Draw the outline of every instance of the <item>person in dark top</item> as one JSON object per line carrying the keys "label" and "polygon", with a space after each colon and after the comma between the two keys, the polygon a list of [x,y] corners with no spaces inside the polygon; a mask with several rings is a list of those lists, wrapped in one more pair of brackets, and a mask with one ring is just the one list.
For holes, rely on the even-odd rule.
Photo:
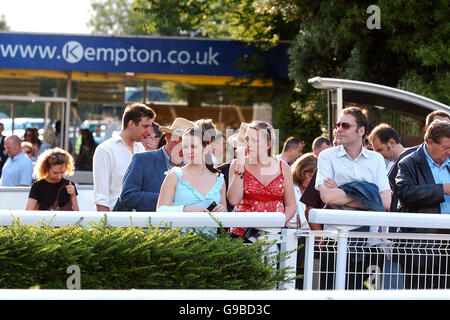
{"label": "person in dark top", "polygon": [[392,163],[388,170],[388,178],[392,192],[392,200],[390,210],[390,212],[397,212],[398,197],[397,194],[397,188],[395,180],[398,170],[398,165],[399,161],[409,154],[417,150],[418,147],[404,148],[396,131],[389,125],[385,123],[382,123],[375,127],[371,132],[368,138],[375,151],[381,154],[384,158]]}
{"label": "person in dark top", "polygon": [[74,161],[71,155],[63,149],[57,148],[53,149],[48,149],[40,155],[35,166],[35,174],[37,180],[31,187],[25,210],[50,210],[79,211],[77,199],[77,191],[75,185],[72,181],[66,179],[63,177],[73,175],[74,171]]}
{"label": "person in dark top", "polygon": [[80,132],[81,134],[81,143],[78,151],[76,147],[76,154],[78,152],[77,163],[77,170],[88,171],[92,171],[93,161],[93,157],[97,144],[95,141],[91,131],[87,128],[81,128]]}
{"label": "person in dark top", "polygon": [[0,178],[3,166],[5,163],[8,157],[8,154],[5,147],[5,141],[6,137],[3,135],[2,134],[4,127],[3,123],[0,122]]}
{"label": "person in dark top", "polygon": [[[309,223],[309,210],[313,208],[324,208],[325,204],[322,200],[320,196],[320,192],[315,189],[315,184],[317,173],[317,168],[313,174],[306,188],[301,196],[300,201],[306,205],[305,212],[305,216],[312,230],[322,230],[323,226],[320,224]],[[332,144],[327,138],[321,137],[317,137],[313,142],[313,151],[317,158],[320,152],[332,146]],[[333,131],[333,135],[335,136],[335,131]]]}

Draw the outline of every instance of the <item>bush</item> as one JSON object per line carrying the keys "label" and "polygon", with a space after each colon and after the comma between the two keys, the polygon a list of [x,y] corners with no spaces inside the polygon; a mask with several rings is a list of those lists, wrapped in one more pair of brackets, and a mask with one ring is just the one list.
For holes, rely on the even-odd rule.
{"label": "bush", "polygon": [[23,288],[38,287],[42,289],[62,289],[67,288],[66,280],[72,275],[67,273],[69,266],[75,265],[81,269],[81,289],[254,289],[270,289],[289,279],[292,270],[274,270],[274,266],[280,262],[280,257],[261,259],[262,255],[268,255],[267,241],[260,241],[244,246],[241,239],[232,239],[225,235],[214,236],[198,231],[183,232],[179,229],[173,229],[121,227],[113,228],[106,225],[93,225],[89,227],[71,226],[56,228],[48,226],[41,227],[24,225],[18,221],[11,226],[0,227],[0,288]]}

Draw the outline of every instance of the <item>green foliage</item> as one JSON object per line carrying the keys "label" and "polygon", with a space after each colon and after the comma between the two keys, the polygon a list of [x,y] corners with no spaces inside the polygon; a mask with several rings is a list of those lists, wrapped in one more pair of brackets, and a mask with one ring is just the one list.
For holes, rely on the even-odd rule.
{"label": "green foliage", "polygon": [[91,26],[96,34],[125,35],[144,35],[149,33],[149,30],[146,26],[146,18],[134,10],[133,3],[135,1],[127,0],[108,0],[102,1],[92,2],[92,8],[94,12],[87,25]]}
{"label": "green foliage", "polygon": [[310,99],[310,101],[319,101],[323,104],[318,103],[318,108],[314,104],[300,103],[301,96],[295,92],[292,82],[286,81],[275,81],[273,90],[274,94],[272,102],[273,110],[273,119],[274,127],[279,129],[279,151],[282,151],[283,144],[286,139],[291,136],[296,136],[305,142],[305,151],[312,149],[312,142],[316,137],[321,135],[325,128],[322,128],[322,123],[326,122],[327,109],[326,108],[326,98],[323,102],[324,92],[312,92],[316,97]]}
{"label": "green foliage", "polygon": [[81,227],[77,226],[60,228],[27,226],[18,222],[11,226],[0,228],[0,288],[29,288],[35,285],[42,289],[65,289],[68,277],[67,268],[72,265],[77,265],[81,270],[81,289],[215,289],[271,289],[281,282],[289,280],[290,270],[284,269],[274,271],[273,267],[280,262],[279,258],[261,260],[261,255],[268,254],[267,241],[261,241],[248,245],[243,245],[242,240],[220,235],[216,237],[202,232],[182,232],[178,229],[142,228],[112,228],[103,223],[89,227]]}

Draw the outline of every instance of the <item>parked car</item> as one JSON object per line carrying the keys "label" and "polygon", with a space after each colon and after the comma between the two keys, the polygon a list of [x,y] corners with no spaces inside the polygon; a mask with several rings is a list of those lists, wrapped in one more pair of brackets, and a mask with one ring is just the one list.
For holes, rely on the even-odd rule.
{"label": "parked car", "polygon": [[[35,118],[19,117],[14,119],[14,134],[22,138],[24,137],[25,129],[33,127],[37,127],[39,132],[39,137],[42,141],[44,130],[44,118]],[[3,135],[7,136],[13,134],[12,127],[12,118],[4,118],[0,120],[0,122],[3,123],[4,127]]]}

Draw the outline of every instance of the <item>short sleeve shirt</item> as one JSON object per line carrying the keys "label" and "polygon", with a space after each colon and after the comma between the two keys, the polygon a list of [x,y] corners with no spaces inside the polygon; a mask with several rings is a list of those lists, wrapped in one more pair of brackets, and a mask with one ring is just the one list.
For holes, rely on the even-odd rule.
{"label": "short sleeve shirt", "polygon": [[377,184],[379,191],[391,190],[387,176],[387,171],[383,157],[379,153],[362,148],[361,152],[356,159],[352,159],[347,153],[343,145],[335,147],[329,148],[323,151],[319,154],[317,176],[315,187],[318,191],[320,185],[324,183],[325,179],[331,178],[340,186],[350,182],[368,182]]}
{"label": "short sleeve shirt", "polygon": [[33,166],[31,159],[22,152],[13,157],[9,157],[6,162],[2,170],[2,186],[17,186],[22,185],[29,186],[32,184]]}
{"label": "short sleeve shirt", "polygon": [[[38,201],[38,210],[47,210],[56,200],[57,195],[60,188],[62,187],[58,200],[59,206],[62,207],[70,201],[70,196],[67,192],[65,186],[69,184],[69,180],[63,179],[57,183],[50,183],[44,179],[34,182],[30,190],[29,197]],[[75,192],[78,196],[77,190],[74,183],[72,182],[75,188]]]}

